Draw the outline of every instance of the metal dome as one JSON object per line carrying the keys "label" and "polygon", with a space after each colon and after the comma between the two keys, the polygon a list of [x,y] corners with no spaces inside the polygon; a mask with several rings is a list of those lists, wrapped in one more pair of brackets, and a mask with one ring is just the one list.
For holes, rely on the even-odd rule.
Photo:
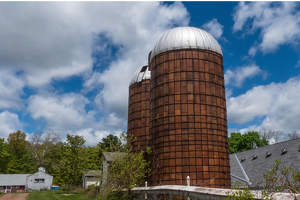
{"label": "metal dome", "polygon": [[158,39],[152,51],[150,61],[151,61],[154,56],[160,53],[171,50],[184,49],[192,48],[199,49],[209,50],[213,51],[222,55],[222,51],[220,46],[213,36],[207,32],[201,29],[193,27],[178,27],[167,31]]}
{"label": "metal dome", "polygon": [[140,82],[143,80],[146,80],[151,78],[151,73],[148,68],[148,65],[144,66],[143,66],[138,69],[134,74],[131,80],[129,87],[135,83]]}

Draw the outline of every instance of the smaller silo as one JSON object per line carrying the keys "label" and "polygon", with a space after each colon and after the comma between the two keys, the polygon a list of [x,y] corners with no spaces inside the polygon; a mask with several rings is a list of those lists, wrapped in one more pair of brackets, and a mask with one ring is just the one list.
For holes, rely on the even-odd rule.
{"label": "smaller silo", "polygon": [[132,143],[132,151],[137,153],[143,150],[145,151],[148,145],[149,137],[150,111],[150,80],[151,74],[149,70],[147,64],[146,66],[140,67],[134,74],[131,80],[129,87],[129,95],[128,118],[128,128],[127,135],[130,136],[132,135],[135,139]]}

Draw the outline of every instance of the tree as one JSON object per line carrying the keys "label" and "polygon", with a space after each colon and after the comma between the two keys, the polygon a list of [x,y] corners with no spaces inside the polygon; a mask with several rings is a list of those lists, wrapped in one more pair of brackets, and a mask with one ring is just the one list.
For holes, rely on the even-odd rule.
{"label": "tree", "polygon": [[7,165],[9,161],[10,155],[9,150],[9,146],[7,142],[6,144],[4,137],[2,140],[0,137],[0,174],[6,173]]}
{"label": "tree", "polygon": [[22,154],[25,150],[25,146],[27,141],[26,140],[26,133],[19,130],[18,131],[10,134],[9,135],[8,141],[12,149],[17,156],[21,156]]}
{"label": "tree", "polygon": [[31,156],[28,151],[27,152],[26,146],[28,142],[26,140],[26,133],[19,130],[19,131],[10,134],[8,139],[9,149],[10,158],[6,168],[6,173],[15,174],[33,173],[36,172],[36,166]]}
{"label": "tree", "polygon": [[37,166],[40,167],[45,165],[45,155],[47,154],[51,147],[52,147],[57,143],[60,141],[60,135],[56,133],[39,133],[41,134],[32,133],[30,139],[28,144],[27,142],[27,148],[30,153],[33,157]]}
{"label": "tree", "polygon": [[[106,198],[113,194],[119,194],[119,198],[121,195],[121,199],[129,199],[128,197],[132,188],[138,186],[143,186],[145,179],[150,173],[151,169],[150,168],[150,162],[147,162],[144,157],[145,153],[150,154],[152,149],[149,146],[146,151],[147,152],[142,151],[138,154],[132,152],[132,137],[126,137],[125,133],[122,133],[120,137],[119,141],[121,141],[120,145],[117,143],[117,147],[113,146],[112,147],[113,150],[117,151],[118,147],[124,153],[120,154],[115,154],[116,156],[114,160],[109,167],[109,172],[107,182],[107,184],[102,187],[100,191],[100,196]],[[129,193],[120,192],[125,189]]]}
{"label": "tree", "polygon": [[291,132],[293,133],[288,133],[287,135],[289,140],[299,139],[300,138],[300,134],[295,131]]}
{"label": "tree", "polygon": [[259,134],[261,139],[265,139],[269,141],[271,141],[275,143],[277,143],[283,140],[284,133],[282,132],[284,131],[276,130],[275,130],[263,128],[264,129],[259,130]]}
{"label": "tree", "polygon": [[260,139],[259,135],[257,131],[253,131],[244,134],[232,132],[228,140],[229,146],[229,153],[236,153],[264,146],[268,145],[268,141],[265,139]]}
{"label": "tree", "polygon": [[84,145],[85,141],[83,137],[77,135],[73,136],[68,134],[67,137],[67,141],[63,143],[61,142],[57,143],[54,147],[52,147],[46,156],[47,163],[47,167],[49,170],[50,174],[54,176],[54,181],[53,179],[54,184],[62,185],[75,186],[79,186],[82,182],[82,177],[83,173],[87,170],[87,164],[88,152]]}
{"label": "tree", "polygon": [[110,133],[107,137],[102,139],[102,142],[98,142],[100,143],[98,144],[100,148],[101,149],[106,152],[112,152],[116,150],[114,149],[120,149],[121,145],[120,141],[118,137],[111,134]]}

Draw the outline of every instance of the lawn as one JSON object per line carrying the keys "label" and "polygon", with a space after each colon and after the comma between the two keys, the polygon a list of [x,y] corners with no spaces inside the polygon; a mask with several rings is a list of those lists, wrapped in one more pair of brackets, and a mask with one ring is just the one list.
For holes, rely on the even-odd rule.
{"label": "lawn", "polygon": [[29,194],[26,199],[27,200],[96,200],[94,199],[86,199],[80,194],[74,194],[69,196],[65,196],[61,194],[66,194],[70,192],[66,192],[58,190],[50,190],[48,191],[34,191]]}
{"label": "lawn", "polygon": [[4,195],[6,193],[1,193],[0,191],[0,197]]}

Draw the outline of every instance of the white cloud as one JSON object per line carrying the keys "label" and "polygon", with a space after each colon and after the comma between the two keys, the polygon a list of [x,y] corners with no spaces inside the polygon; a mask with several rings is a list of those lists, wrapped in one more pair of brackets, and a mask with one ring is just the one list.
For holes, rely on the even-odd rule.
{"label": "white cloud", "polygon": [[[116,117],[122,118],[124,122],[127,120],[128,92],[129,83],[134,72],[143,65],[147,64],[148,54],[152,49],[156,41],[162,33],[173,27],[174,25],[185,26],[189,24],[189,16],[187,10],[180,1],[170,5],[164,5],[154,2],[138,3],[138,8],[134,6],[131,10],[130,14],[122,16],[126,19],[126,23],[129,27],[124,28],[124,23],[117,26],[123,30],[112,31],[110,36],[112,41],[122,47],[117,60],[113,62],[109,65],[108,69],[102,72],[95,72],[84,84],[86,90],[91,90],[98,87],[103,87],[95,99],[96,103],[102,111],[109,113],[114,113]],[[117,17],[120,13],[116,14]]]}
{"label": "white cloud", "polygon": [[72,93],[68,93],[70,94],[56,95],[51,94],[45,95],[37,95],[31,96],[28,100],[28,110],[31,114],[34,119],[42,118],[41,117],[45,119],[47,123],[47,131],[70,130],[74,130],[81,127],[83,123],[87,123],[90,117],[89,113],[86,113],[85,109],[85,105],[89,102],[86,97],[82,96],[83,95]]}
{"label": "white cloud", "polygon": [[5,111],[0,113],[0,128],[1,126],[0,134],[0,138],[4,138],[7,139],[10,133],[17,132],[15,131],[21,130],[23,129],[23,125],[20,121],[17,114],[9,112],[10,111]]}
{"label": "white cloud", "polygon": [[[136,69],[147,63],[148,54],[152,49],[156,41],[162,33],[175,26],[187,26],[189,22],[189,13],[182,3],[178,2],[169,5],[158,2],[17,2],[4,2],[0,8],[0,47],[0,69],[9,68],[15,72],[22,71],[22,79],[16,79],[21,83],[16,85],[17,89],[13,96],[18,100],[24,86],[30,86],[37,87],[37,94],[31,96],[28,100],[28,111],[34,119],[44,118],[47,124],[45,131],[54,131],[63,134],[70,133],[76,133],[92,134],[95,139],[100,135],[107,132],[118,133],[126,130],[127,121],[128,93],[128,87],[130,79]],[[49,84],[54,80],[64,80],[75,75],[84,77],[83,89],[80,94],[71,93],[59,95],[44,91],[48,88],[55,91]],[[84,95],[95,89],[97,93],[96,98],[89,101]],[[99,105],[94,111],[86,112],[85,107],[89,105]],[[96,56],[97,65],[98,69],[94,70],[92,54]]]}
{"label": "white cloud", "polygon": [[[265,54],[266,53],[274,52],[280,45],[289,44],[296,45],[300,38],[300,13],[295,9],[299,6],[298,2],[250,2],[248,3],[244,2],[240,2],[238,6],[236,7],[234,15],[234,22],[233,31],[245,31],[249,34],[253,34],[257,29],[261,29],[261,38],[262,40],[260,44],[256,45],[249,50],[249,55],[255,55],[256,51],[259,50]],[[250,27],[248,29],[243,27]]]}
{"label": "white cloud", "polygon": [[15,75],[17,74],[13,71],[8,69],[1,69],[0,67],[0,109],[9,109],[7,108],[19,109],[23,107],[23,100],[21,99],[21,95],[25,92],[23,92],[23,88],[25,84],[24,78],[20,75]]}
{"label": "white cloud", "polygon": [[252,121],[258,117],[263,117],[263,122],[259,125],[255,125],[249,129],[256,130],[263,128],[275,130],[281,130],[285,132],[290,132],[296,130],[300,130],[300,125],[299,121],[300,117],[300,92],[300,76],[289,79],[286,83],[272,83],[268,85],[255,87],[248,91],[246,93],[236,97],[232,97],[227,100],[228,120],[229,123],[246,123]]}
{"label": "white cloud", "polygon": [[127,122],[123,119],[116,116],[114,112],[98,120],[95,115],[97,112],[93,111],[86,112],[85,107],[89,102],[87,98],[80,94],[69,93],[58,95],[52,93],[44,92],[40,94],[31,96],[28,100],[28,111],[34,119],[44,118],[47,124],[43,132],[55,132],[60,134],[64,142],[67,134],[76,135],[83,135],[87,141],[86,145],[96,145],[102,138],[111,133],[117,135],[124,131],[124,127],[126,127]]}
{"label": "white cloud", "polygon": [[251,78],[259,74],[262,74],[264,79],[266,75],[266,72],[262,71],[259,66],[258,66],[254,64],[250,64],[252,65],[242,67],[238,67],[234,70],[233,71],[229,69],[227,70],[226,71],[224,76],[226,85],[232,85],[237,87],[241,87],[246,79],[249,78]]}
{"label": "white cloud", "polygon": [[[27,81],[29,85],[38,87],[50,83],[52,79],[56,79],[60,80],[71,75],[81,75],[92,69],[92,57],[91,59],[93,37],[95,34],[104,33],[111,35],[113,44],[120,44],[127,48],[135,48],[136,52],[141,54],[138,48],[150,50],[149,44],[153,43],[157,36],[168,27],[179,24],[188,24],[188,15],[186,10],[181,2],[177,2],[169,6],[160,4],[159,2],[3,2],[0,8],[0,47],[0,68],[7,67],[13,68],[19,70],[23,70]],[[142,42],[149,40],[148,45]],[[139,56],[147,57],[147,54]]]}
{"label": "white cloud", "polygon": [[215,17],[214,19],[204,24],[201,28],[202,28],[208,32],[213,36],[214,36],[214,38],[218,40],[219,39],[222,37],[223,32],[223,28],[224,26],[219,23]]}
{"label": "white cloud", "polygon": [[300,67],[300,59],[297,63],[296,68],[299,67]]}

